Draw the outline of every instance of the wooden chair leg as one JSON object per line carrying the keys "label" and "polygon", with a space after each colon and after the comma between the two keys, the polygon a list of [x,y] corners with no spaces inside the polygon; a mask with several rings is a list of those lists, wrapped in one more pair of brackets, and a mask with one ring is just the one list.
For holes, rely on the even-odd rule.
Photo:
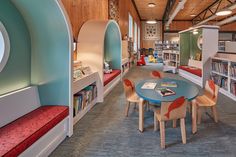
{"label": "wooden chair leg", "polygon": [[198,117],[197,122],[199,125],[201,123],[202,111],[201,107],[198,107],[197,110],[198,114],[197,112],[197,119]]}
{"label": "wooden chair leg", "polygon": [[163,121],[158,122],[160,123],[160,138],[161,148],[164,149],[165,147],[165,122]]}
{"label": "wooden chair leg", "polygon": [[129,108],[130,106],[130,102],[128,101],[126,105],[125,114],[126,117],[128,117]]}
{"label": "wooden chair leg", "polygon": [[185,119],[183,118],[181,119],[180,120],[180,125],[181,129],[182,141],[183,144],[186,144],[186,132],[185,123]]}
{"label": "wooden chair leg", "polygon": [[158,122],[155,111],[154,112],[154,131],[157,131],[158,129]]}
{"label": "wooden chair leg", "polygon": [[218,121],[218,118],[217,113],[216,106],[213,106],[211,107],[214,120],[217,124]]}
{"label": "wooden chair leg", "polygon": [[177,124],[177,120],[175,120],[177,119],[173,120],[173,128],[176,128]]}

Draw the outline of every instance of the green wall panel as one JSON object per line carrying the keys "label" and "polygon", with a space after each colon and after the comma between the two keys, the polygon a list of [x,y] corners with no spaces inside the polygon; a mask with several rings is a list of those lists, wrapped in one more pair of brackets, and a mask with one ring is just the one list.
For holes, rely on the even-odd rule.
{"label": "green wall panel", "polygon": [[180,33],[180,65],[188,65],[188,61],[190,57],[190,36],[189,32],[183,32],[185,33]]}
{"label": "green wall panel", "polygon": [[42,105],[69,105],[70,93],[70,68],[71,70],[70,62],[71,58],[70,49],[71,48],[70,41],[71,41],[64,16],[61,12],[56,0],[12,0],[22,14],[28,26],[31,37],[32,49],[31,64],[32,62],[31,71],[31,80],[33,85],[38,85],[40,100]]}
{"label": "green wall panel", "polygon": [[31,47],[30,46],[30,38],[28,30],[24,20],[19,12],[16,8],[11,2],[10,0],[0,0],[0,19],[3,24],[5,27],[8,33],[10,41],[10,53],[8,61],[2,72],[0,72],[0,95],[26,87],[30,85],[30,56],[31,58],[30,51]]}
{"label": "green wall panel", "polygon": [[190,57],[194,57],[192,58],[195,59],[197,53],[200,53],[201,55],[202,52],[198,47],[197,43],[198,41],[199,36],[202,35],[202,29],[198,29],[197,32],[198,30],[198,34],[193,34],[192,32],[188,34],[190,34]]}

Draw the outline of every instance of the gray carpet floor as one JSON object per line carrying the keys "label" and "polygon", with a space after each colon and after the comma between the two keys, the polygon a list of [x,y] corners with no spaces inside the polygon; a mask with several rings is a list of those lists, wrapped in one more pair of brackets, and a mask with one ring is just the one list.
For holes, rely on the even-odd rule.
{"label": "gray carpet floor", "polygon": [[[191,132],[191,116],[188,112],[186,120],[187,144],[183,145],[181,142],[181,133],[179,127],[175,128],[171,128],[171,122],[166,124],[166,149],[162,150],[160,147],[160,138],[159,131],[155,132],[153,130],[153,111],[145,112],[145,130],[142,134],[137,130],[138,126],[138,111],[130,107],[129,117],[124,116],[125,103],[125,98],[123,90],[122,83],[119,83],[109,95],[105,99],[103,103],[99,103],[86,114],[74,127],[74,132],[73,136],[64,140],[51,155],[51,157],[151,157],[155,156],[178,157],[190,156],[229,157],[236,157],[236,102],[221,94],[218,99],[217,107],[220,121],[216,124],[211,117],[211,113],[209,110],[208,114],[203,114],[202,122],[198,127],[198,132],[194,136]],[[136,82],[149,77],[150,71],[154,69],[160,69],[160,66],[146,66],[142,67],[133,67],[125,77],[132,79]],[[177,79],[184,79],[177,75],[169,73],[164,73],[164,77],[169,77]]]}

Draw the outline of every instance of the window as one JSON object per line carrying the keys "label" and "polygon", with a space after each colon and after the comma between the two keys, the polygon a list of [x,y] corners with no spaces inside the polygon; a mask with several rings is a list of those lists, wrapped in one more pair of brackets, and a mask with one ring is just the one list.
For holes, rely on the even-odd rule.
{"label": "window", "polygon": [[0,21],[0,73],[6,64],[9,56],[10,48],[10,44],[7,32],[3,24]]}
{"label": "window", "polygon": [[134,51],[137,52],[137,39],[138,41],[137,37],[138,33],[137,28],[137,24],[135,21],[134,26]]}
{"label": "window", "polygon": [[130,13],[129,14],[129,35],[128,36],[132,38],[133,36],[133,19]]}
{"label": "window", "polygon": [[140,48],[140,27],[138,27],[138,46],[137,46],[139,50]]}

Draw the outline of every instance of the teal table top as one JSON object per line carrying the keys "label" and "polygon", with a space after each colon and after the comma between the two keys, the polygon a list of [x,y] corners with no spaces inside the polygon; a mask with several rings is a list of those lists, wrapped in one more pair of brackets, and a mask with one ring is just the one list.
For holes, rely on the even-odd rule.
{"label": "teal table top", "polygon": [[[165,79],[149,79],[143,80],[137,83],[135,89],[136,87],[136,93],[137,93],[139,97],[143,98],[145,100],[155,104],[159,104],[162,102],[172,101],[179,97],[183,96],[189,100],[190,101],[192,100],[198,95],[199,91],[196,85],[186,82],[187,81],[173,79],[167,78],[163,78]],[[155,90],[157,88],[163,88],[161,85],[162,82],[169,82],[172,81],[176,82],[177,86],[178,87],[165,87],[168,88],[175,92],[175,94],[173,95],[167,96],[163,96],[161,95]],[[153,83],[157,83],[156,87],[153,89],[142,89],[143,84],[147,82]]]}

